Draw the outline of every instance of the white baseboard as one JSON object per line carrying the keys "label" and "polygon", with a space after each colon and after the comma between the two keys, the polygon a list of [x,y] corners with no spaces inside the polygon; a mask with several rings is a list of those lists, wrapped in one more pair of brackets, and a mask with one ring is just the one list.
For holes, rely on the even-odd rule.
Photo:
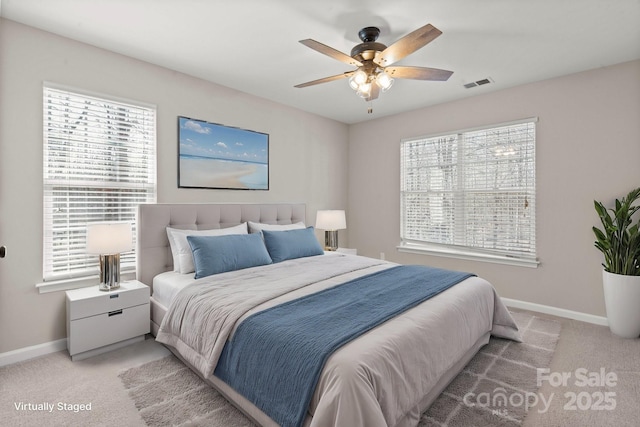
{"label": "white baseboard", "polygon": [[543,313],[566,318],[582,321],[588,323],[604,326],[609,326],[606,317],[598,316],[550,306],[544,305],[506,298],[500,298],[506,306],[516,308],[537,312]]}
{"label": "white baseboard", "polygon": [[67,348],[67,339],[65,338],[59,340],[23,348],[3,353],[0,353],[0,367],[27,360],[37,357],[56,352],[66,350]]}

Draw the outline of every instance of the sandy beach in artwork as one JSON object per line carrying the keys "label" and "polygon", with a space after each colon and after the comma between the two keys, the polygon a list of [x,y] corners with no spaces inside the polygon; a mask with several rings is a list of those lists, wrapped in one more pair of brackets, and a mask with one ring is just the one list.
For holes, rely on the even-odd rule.
{"label": "sandy beach in artwork", "polygon": [[268,179],[266,169],[266,165],[207,158],[190,158],[180,157],[180,186],[185,187],[217,188],[262,189],[268,189]]}

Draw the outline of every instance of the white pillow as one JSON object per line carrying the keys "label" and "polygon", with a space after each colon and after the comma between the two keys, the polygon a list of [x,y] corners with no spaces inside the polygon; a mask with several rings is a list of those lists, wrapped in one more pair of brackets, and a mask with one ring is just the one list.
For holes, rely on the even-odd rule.
{"label": "white pillow", "polygon": [[191,235],[206,236],[217,236],[237,234],[248,234],[246,222],[239,225],[227,228],[203,230],[192,230],[178,229],[167,227],[166,229],[173,257],[174,271],[184,274],[191,273],[195,271],[192,252],[191,248],[187,240],[187,236]]}
{"label": "white pillow", "polygon": [[306,228],[305,224],[302,222],[291,224],[282,224],[284,225],[272,224],[258,223],[249,221],[248,224],[250,233],[257,233],[263,230],[274,231],[281,231],[297,229],[302,229]]}

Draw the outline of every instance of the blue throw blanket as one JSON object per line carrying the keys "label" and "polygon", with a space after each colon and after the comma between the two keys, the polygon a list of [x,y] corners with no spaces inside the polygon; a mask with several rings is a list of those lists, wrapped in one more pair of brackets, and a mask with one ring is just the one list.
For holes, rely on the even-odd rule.
{"label": "blue throw blanket", "polygon": [[285,427],[301,426],[303,422],[322,370],[326,361],[332,353],[345,344],[386,321],[473,275],[468,273],[417,266],[397,266],[270,308],[249,317],[240,324],[233,337],[225,346],[214,373],[281,425]]}

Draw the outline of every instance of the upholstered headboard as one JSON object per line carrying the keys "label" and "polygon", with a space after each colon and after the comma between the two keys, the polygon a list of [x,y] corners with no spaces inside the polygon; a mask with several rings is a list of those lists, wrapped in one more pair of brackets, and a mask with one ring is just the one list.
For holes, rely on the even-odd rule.
{"label": "upholstered headboard", "polygon": [[304,204],[143,204],[138,206],[137,221],[137,279],[151,287],[153,279],[156,275],[173,269],[173,261],[166,231],[166,227],[200,230],[226,228],[250,221],[271,224],[289,224],[299,222],[306,222],[306,210]]}

